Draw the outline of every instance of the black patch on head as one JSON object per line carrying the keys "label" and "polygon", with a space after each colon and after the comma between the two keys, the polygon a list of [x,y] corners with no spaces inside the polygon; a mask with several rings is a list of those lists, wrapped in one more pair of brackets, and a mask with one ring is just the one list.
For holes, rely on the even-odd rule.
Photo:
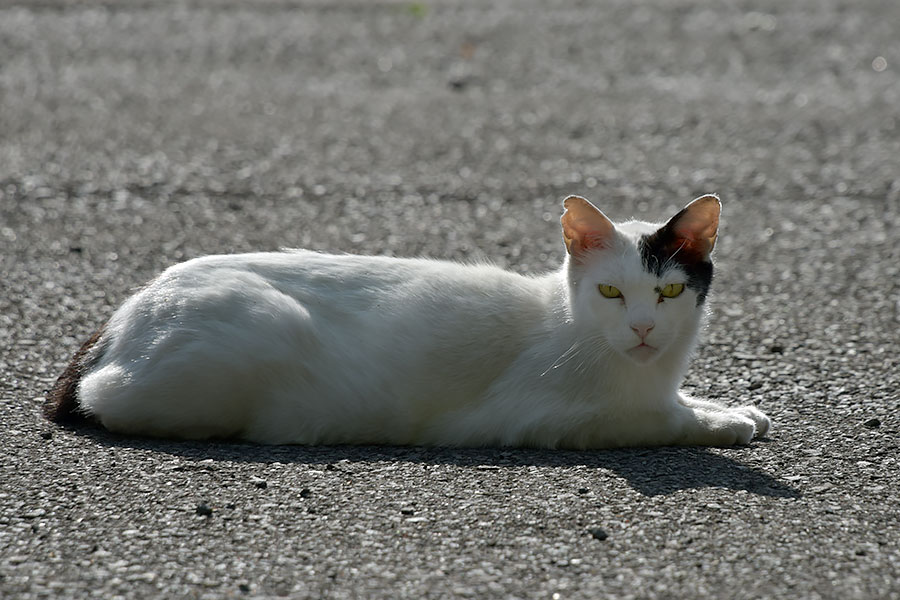
{"label": "black patch on head", "polygon": [[645,269],[660,278],[665,272],[674,267],[679,267],[688,275],[686,286],[697,293],[697,307],[704,303],[712,281],[713,265],[706,253],[698,249],[696,245],[675,234],[673,225],[684,212],[684,208],[664,226],[652,234],[643,236],[637,243]]}

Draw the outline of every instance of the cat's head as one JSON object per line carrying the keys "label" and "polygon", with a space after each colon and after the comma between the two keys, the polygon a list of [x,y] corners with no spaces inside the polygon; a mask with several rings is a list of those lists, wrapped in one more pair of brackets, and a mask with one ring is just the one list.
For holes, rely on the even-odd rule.
{"label": "cat's head", "polygon": [[586,199],[572,195],[564,201],[565,211],[561,219],[568,256],[567,267],[574,321],[582,334],[600,340],[602,346],[637,363],[651,363],[663,356],[687,352],[692,347],[702,320],[704,305],[712,279],[713,268],[710,256],[716,241],[721,203],[716,195],[706,195],[694,200],[663,225],[637,221],[615,224]]}

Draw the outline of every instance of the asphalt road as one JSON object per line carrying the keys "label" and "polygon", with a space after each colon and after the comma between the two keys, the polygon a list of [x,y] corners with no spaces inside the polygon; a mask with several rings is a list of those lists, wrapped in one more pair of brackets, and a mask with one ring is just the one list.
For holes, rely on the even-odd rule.
{"label": "asphalt road", "polygon": [[[0,0],[0,594],[4,598],[605,598],[900,598],[900,413],[900,287],[900,36],[900,4],[892,0],[698,3],[663,0],[584,2],[429,0],[424,2],[219,0],[93,2]],[[564,253],[558,229],[559,199],[572,192],[588,196],[614,218],[660,218],[706,191],[722,194],[724,212],[708,332],[685,385],[690,391],[730,403],[754,402],[775,420],[770,437],[743,448],[564,452],[351,447],[315,448],[153,441],[56,428],[40,417],[41,398],[77,347],[131,291],[170,264],[203,254],[284,247],[493,261],[523,273],[555,268]]]}

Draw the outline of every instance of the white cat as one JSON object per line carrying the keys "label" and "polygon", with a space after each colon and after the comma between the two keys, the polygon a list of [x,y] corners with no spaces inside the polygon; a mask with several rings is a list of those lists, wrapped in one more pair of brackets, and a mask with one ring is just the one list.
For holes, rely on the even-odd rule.
{"label": "white cat", "polygon": [[615,225],[583,197],[568,197],[561,221],[568,255],[560,271],[530,278],[485,265],[465,265],[432,260],[319,254],[308,250],[202,257],[170,268],[125,302],[76,355],[49,395],[44,413],[54,421],[88,417],[115,432],[175,438],[236,438],[269,444],[411,444],[465,446],[522,446],[575,449],[667,444],[716,445],[744,444],[768,431],[770,420],[754,407],[731,408],[685,396],[678,391],[699,332],[712,273],[710,257],[716,238],[721,203],[711,194],[694,200],[664,225],[633,221]]}

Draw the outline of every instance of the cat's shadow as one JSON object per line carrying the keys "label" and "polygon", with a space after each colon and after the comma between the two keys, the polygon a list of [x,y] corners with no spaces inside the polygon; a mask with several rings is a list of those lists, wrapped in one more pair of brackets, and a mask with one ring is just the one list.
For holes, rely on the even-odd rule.
{"label": "cat's shadow", "polygon": [[696,447],[639,448],[590,451],[535,450],[527,449],[403,447],[381,446],[270,446],[233,442],[188,442],[122,437],[92,427],[79,431],[100,444],[166,453],[193,462],[210,459],[217,461],[270,464],[275,462],[341,466],[337,463],[365,464],[402,462],[439,465],[453,465],[476,468],[512,468],[524,466],[559,467],[575,466],[610,471],[624,478],[633,489],[646,496],[668,495],[678,491],[712,487],[739,490],[770,497],[799,498],[801,491],[755,467],[746,465],[718,451]]}

